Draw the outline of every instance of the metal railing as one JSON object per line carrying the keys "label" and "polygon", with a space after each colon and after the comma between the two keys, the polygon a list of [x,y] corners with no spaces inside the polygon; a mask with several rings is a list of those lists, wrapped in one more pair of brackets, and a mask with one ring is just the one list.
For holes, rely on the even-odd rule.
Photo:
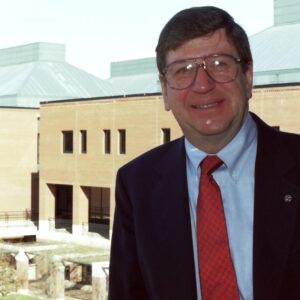
{"label": "metal railing", "polygon": [[109,206],[97,207],[99,206],[94,206],[90,208],[90,219],[94,219],[105,220],[109,219],[110,215],[110,208]]}
{"label": "metal railing", "polygon": [[12,223],[23,223],[20,225],[31,225],[31,222],[29,221],[33,221],[37,220],[38,216],[38,212],[36,211],[32,211],[27,209],[23,211],[10,211],[0,212],[0,224],[10,225]]}

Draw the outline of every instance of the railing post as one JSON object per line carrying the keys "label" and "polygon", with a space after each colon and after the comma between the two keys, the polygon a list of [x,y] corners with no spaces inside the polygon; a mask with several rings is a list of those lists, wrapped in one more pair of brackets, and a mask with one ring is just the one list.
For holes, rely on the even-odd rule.
{"label": "railing post", "polygon": [[29,280],[28,276],[28,272],[29,262],[28,258],[23,250],[21,248],[16,256],[16,260],[17,276],[20,283],[20,286],[19,291],[23,292],[27,292],[28,290],[28,280]]}
{"label": "railing post", "polygon": [[96,262],[92,263],[92,287],[93,289],[92,300],[103,300],[107,299],[107,278],[108,274],[106,273],[108,268],[108,262]]}
{"label": "railing post", "polygon": [[26,220],[29,220],[30,218],[30,214],[28,210],[26,209],[25,213],[26,211]]}

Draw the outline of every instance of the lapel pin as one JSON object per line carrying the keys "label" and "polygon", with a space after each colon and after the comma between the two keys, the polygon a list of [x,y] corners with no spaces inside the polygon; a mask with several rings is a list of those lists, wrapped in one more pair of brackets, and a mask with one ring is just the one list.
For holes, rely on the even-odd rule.
{"label": "lapel pin", "polygon": [[285,195],[284,197],[284,201],[287,203],[291,202],[293,198],[292,195]]}

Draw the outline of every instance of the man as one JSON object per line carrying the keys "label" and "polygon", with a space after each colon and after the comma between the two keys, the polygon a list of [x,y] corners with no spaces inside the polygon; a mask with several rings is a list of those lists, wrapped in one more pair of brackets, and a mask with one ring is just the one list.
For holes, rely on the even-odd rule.
{"label": "man", "polygon": [[[178,12],[162,30],[156,50],[163,97],[166,110],[171,110],[184,133],[184,137],[150,151],[121,168],[117,175],[115,219],[111,249],[109,300],[135,299],[178,300],[210,299],[283,300],[300,299],[300,136],[275,131],[256,116],[248,111],[248,102],[252,95],[253,64],[247,35],[228,13],[215,7],[196,7]],[[203,163],[209,158],[218,159],[218,166],[206,174]],[[203,207],[213,201],[219,202],[217,213]],[[222,242],[218,240],[219,231],[222,231]],[[214,223],[217,214],[223,219]],[[211,197],[207,202],[205,192]]]}

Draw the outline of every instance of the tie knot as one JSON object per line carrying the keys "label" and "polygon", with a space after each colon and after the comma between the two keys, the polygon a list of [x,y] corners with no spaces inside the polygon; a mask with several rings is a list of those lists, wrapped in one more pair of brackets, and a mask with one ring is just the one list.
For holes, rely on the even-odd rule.
{"label": "tie knot", "polygon": [[200,165],[201,169],[201,174],[205,175],[203,174],[209,175],[219,167],[221,166],[223,162],[218,156],[214,155],[212,156],[206,156],[202,161]]}

